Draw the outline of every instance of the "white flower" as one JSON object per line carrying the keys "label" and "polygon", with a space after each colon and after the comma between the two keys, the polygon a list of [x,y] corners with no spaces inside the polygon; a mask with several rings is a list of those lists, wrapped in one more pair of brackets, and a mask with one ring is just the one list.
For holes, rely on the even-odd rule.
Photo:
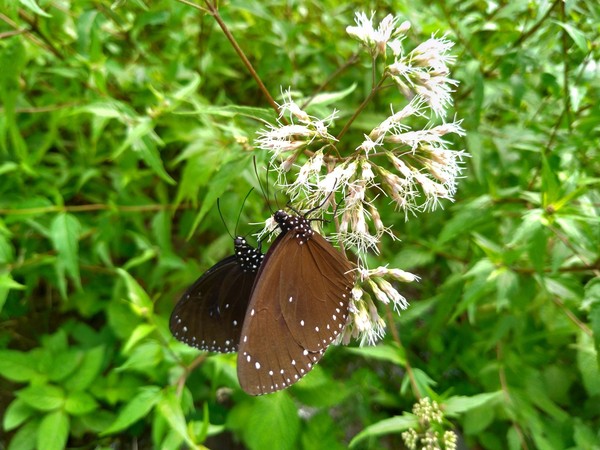
{"label": "white flower", "polygon": [[423,116],[423,104],[419,101],[412,101],[401,110],[395,113],[393,111],[393,107],[391,104],[392,111],[392,115],[379,124],[377,127],[372,130],[369,136],[372,139],[379,140],[392,130],[399,132],[409,129],[407,125],[403,124],[402,121],[413,115],[418,116]]}
{"label": "white flower", "polygon": [[287,89],[289,90],[282,92],[282,97],[285,103],[278,105],[280,113],[279,118],[281,119],[287,111],[293,116],[297,118],[300,122],[306,123],[310,121],[310,116],[298,106],[292,98],[291,89]]}
{"label": "white flower", "polygon": [[[285,103],[280,106],[280,115],[277,121],[277,126],[269,125],[267,129],[259,132],[259,136],[256,141],[258,147],[272,152],[274,159],[278,158],[282,153],[300,150],[302,147],[306,147],[316,141],[324,141],[327,143],[332,143],[337,142],[336,138],[328,133],[328,128],[336,117],[338,112],[335,111],[329,116],[324,119],[318,119],[307,114],[298,107],[291,99],[291,95],[288,90],[284,95],[289,97]],[[285,112],[290,112],[290,118],[291,124],[285,124],[281,123],[281,119]],[[279,168],[281,172],[287,172],[285,165]],[[294,162],[295,158],[292,160],[288,160],[288,165]],[[300,124],[294,122],[294,118],[298,120]]]}
{"label": "white flower", "polygon": [[268,236],[269,238],[274,235],[277,235],[280,230],[278,224],[274,218],[272,214],[263,224],[263,229],[259,232],[255,234],[259,242],[262,242],[266,240],[265,236]]}
{"label": "white flower", "polygon": [[381,291],[387,296],[387,298],[391,301],[393,305],[394,310],[397,311],[400,309],[404,310],[408,307],[408,303],[406,299],[387,281],[379,277],[374,279]]}
{"label": "white flower", "polygon": [[356,159],[351,161],[345,161],[337,166],[330,172],[320,179],[314,192],[310,204],[318,205],[335,191],[340,191],[345,194],[349,179],[350,180],[355,173],[357,168]]}
{"label": "white flower", "polygon": [[378,147],[382,146],[383,137],[384,136],[382,136],[375,140],[372,140],[369,136],[365,135],[364,136],[365,139],[357,149],[363,151],[366,156],[368,156],[370,151],[376,151]]}
{"label": "white flower", "polygon": [[357,202],[347,206],[343,209],[339,232],[336,235],[336,239],[348,247],[355,247],[358,258],[363,261],[365,260],[369,250],[379,253],[377,246],[381,237],[379,232],[371,233],[367,222],[369,219],[369,212],[365,210],[362,202]]}
{"label": "white flower", "polygon": [[400,269],[394,268],[389,268],[385,266],[380,266],[374,269],[360,268],[358,272],[361,280],[364,281],[371,278],[377,278],[390,277],[403,282],[409,282],[418,281],[419,277],[409,272],[404,271]]}
{"label": "white flower", "polygon": [[405,96],[411,98],[416,94],[418,98],[427,103],[436,115],[443,116],[447,107],[452,104],[451,92],[458,82],[448,77],[449,73],[448,65],[455,61],[455,57],[449,53],[455,43],[445,38],[432,38],[412,50],[408,55],[403,56],[399,42],[392,45],[395,61],[387,67],[387,71]]}
{"label": "white flower", "polygon": [[396,29],[397,18],[390,14],[381,21],[376,29],[373,24],[374,11],[369,18],[364,12],[357,12],[355,15],[356,26],[348,26],[346,29],[347,33],[359,40],[368,48],[371,55],[375,57],[380,54],[385,54],[387,44],[393,36],[403,33],[407,30],[407,22],[402,23],[400,28]]}
{"label": "white flower", "polygon": [[292,201],[293,200],[302,193],[306,195],[310,193],[318,181],[320,176],[320,172],[323,165],[324,155],[322,150],[318,150],[314,155],[309,158],[305,164],[301,166],[298,174],[295,180],[290,184],[286,186],[286,191],[290,196]]}
{"label": "white flower", "polygon": [[352,291],[352,301],[350,302],[349,315],[347,325],[338,337],[337,342],[345,344],[349,343],[351,338],[359,339],[361,346],[375,344],[385,335],[385,323],[378,313],[377,309],[368,295],[364,295],[364,291],[359,286],[355,286]]}
{"label": "white flower", "polygon": [[433,71],[449,73],[449,71],[447,66],[454,63],[456,58],[455,56],[448,54],[454,45],[454,42],[444,38],[446,37],[438,38],[433,37],[419,45],[409,54],[409,58],[412,64],[423,67],[430,67]]}

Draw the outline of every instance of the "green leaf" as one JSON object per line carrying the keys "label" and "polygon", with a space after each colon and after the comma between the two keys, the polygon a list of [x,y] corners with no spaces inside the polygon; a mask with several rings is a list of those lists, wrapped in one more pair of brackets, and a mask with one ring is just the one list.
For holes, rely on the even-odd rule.
{"label": "green leaf", "polygon": [[579,29],[575,27],[568,23],[552,21],[563,28],[568,34],[580,50],[585,54],[589,53],[589,48],[585,34]]}
{"label": "green leaf", "polygon": [[220,106],[206,105],[199,109],[193,111],[179,112],[177,114],[190,115],[214,115],[226,117],[244,116],[249,118],[261,120],[264,122],[269,123],[273,121],[274,115],[273,110],[266,108],[260,108],[234,105]]}
{"label": "green leaf", "polygon": [[76,416],[87,414],[97,409],[98,408],[98,404],[94,398],[89,394],[85,392],[81,391],[76,391],[68,394],[65,404],[65,411],[70,414]]}
{"label": "green leaf", "polygon": [[159,152],[155,144],[151,142],[147,137],[143,137],[140,141],[131,146],[140,156],[143,161],[161,178],[168,183],[172,185],[176,184],[175,180],[166,172]]}
{"label": "green leaf", "polygon": [[58,253],[58,261],[61,270],[65,270],[72,278],[81,290],[81,285],[78,256],[79,239],[81,231],[80,223],[76,217],[67,213],[59,213],[52,222],[50,229],[51,238],[54,247]]}
{"label": "green leaf", "polygon": [[35,0],[19,0],[20,3],[25,7],[29,9],[36,14],[46,17],[52,17],[51,15],[47,13],[42,9],[39,6]]}
{"label": "green leaf", "polygon": [[98,346],[85,351],[82,359],[79,365],[66,381],[64,384],[72,391],[82,391],[88,388],[96,379],[100,373],[103,365],[105,350],[104,346]]}
{"label": "green leaf", "polygon": [[257,397],[250,403],[243,403],[235,407],[228,418],[228,425],[242,435],[246,446],[252,450],[257,450],[269,448],[276,442],[279,450],[296,449],[300,430],[300,421],[295,404],[285,390],[268,396]]}
{"label": "green leaf", "polygon": [[64,391],[60,387],[49,385],[35,385],[24,388],[16,393],[17,397],[21,399],[31,407],[41,411],[49,411],[57,409],[63,406],[65,399]]}
{"label": "green leaf", "polygon": [[318,94],[311,100],[310,104],[311,106],[318,105],[323,105],[325,106],[337,103],[349,95],[356,90],[357,83],[353,83],[347,88],[340,91],[334,92],[326,92]]}
{"label": "green leaf", "polygon": [[212,180],[210,184],[210,188],[207,193],[202,203],[202,207],[196,217],[188,235],[188,239],[190,238],[204,217],[214,206],[218,198],[222,196],[224,192],[228,189],[233,179],[238,178],[246,166],[248,161],[248,157],[245,157],[229,162],[221,167]]}
{"label": "green leaf", "polygon": [[37,446],[38,450],[64,450],[69,434],[69,418],[65,412],[61,410],[57,410],[46,415],[42,420],[40,424],[37,436]]}
{"label": "green leaf", "polygon": [[[10,290],[8,289],[24,290],[25,286],[19,283],[13,279],[10,273],[2,273],[4,274],[0,274],[0,288]],[[0,306],[1,308],[1,303]]]}
{"label": "green leaf", "polygon": [[390,362],[399,366],[402,367],[406,364],[405,356],[403,350],[395,346],[383,344],[371,347],[349,347],[344,350],[348,352],[370,358]]}
{"label": "green leaf", "polygon": [[415,415],[405,413],[403,416],[398,416],[383,420],[372,425],[366,427],[351,440],[349,447],[352,448],[361,441],[367,438],[377,437],[382,435],[394,433],[400,433],[410,428],[418,428],[419,423]]}
{"label": "green leaf", "polygon": [[35,414],[35,410],[29,406],[21,398],[16,398],[7,406],[3,419],[3,426],[4,430],[9,431],[16,428],[22,424]]}
{"label": "green leaf", "polygon": [[158,402],[161,398],[160,393],[160,388],[156,386],[146,386],[139,389],[139,393],[126,405],[121,409],[115,421],[105,430],[101,434],[102,436],[115,433],[124,430],[134,423],[146,416],[150,411]]}
{"label": "green leaf", "polygon": [[503,395],[501,391],[479,394],[467,397],[468,396],[454,396],[449,398],[443,402],[445,414],[449,416],[455,416],[485,405],[490,408],[500,400],[501,400]]}
{"label": "green leaf", "polygon": [[126,285],[129,300],[135,307],[136,312],[142,316],[150,313],[153,309],[153,304],[148,295],[145,291],[131,275],[126,271],[118,267],[117,271],[124,280]]}
{"label": "green leaf", "polygon": [[553,202],[557,201],[560,196],[560,183],[556,174],[550,164],[550,162],[546,156],[542,155],[542,202],[544,209],[552,205]]}
{"label": "green leaf", "polygon": [[74,372],[81,362],[83,356],[81,351],[76,349],[69,349],[56,354],[47,354],[47,357],[52,360],[49,361],[47,373],[49,380],[53,382],[63,380]]}
{"label": "green leaf", "polygon": [[33,420],[28,422],[17,431],[11,440],[7,450],[38,450],[36,446],[36,442],[38,437],[38,432],[40,424],[39,420]]}
{"label": "green leaf", "polygon": [[29,354],[12,350],[0,350],[0,376],[1,376],[12,381],[21,382],[29,381],[38,374],[35,363]]}
{"label": "green leaf", "polygon": [[582,378],[583,384],[587,392],[590,397],[600,395],[600,367],[599,358],[596,349],[594,348],[592,338],[585,333],[581,332],[579,335],[577,350],[577,365]]}
{"label": "green leaf", "polygon": [[191,448],[196,448],[197,446],[192,435],[190,436],[184,414],[182,410],[180,401],[175,394],[174,389],[170,388],[163,391],[157,407],[161,414],[175,432],[190,445]]}
{"label": "green leaf", "polygon": [[118,371],[133,370],[140,372],[151,370],[159,364],[163,357],[162,348],[160,344],[153,340],[149,340],[134,348],[131,352],[131,354],[125,362],[117,368]]}
{"label": "green leaf", "polygon": [[[422,370],[418,368],[413,368],[413,378],[415,382],[415,386],[419,395],[424,396],[433,387],[437,384],[429,375]],[[402,381],[401,392],[405,393],[409,391],[412,387],[408,375]]]}
{"label": "green leaf", "polygon": [[123,347],[122,351],[124,354],[128,354],[134,346],[151,333],[156,329],[155,325],[147,324],[139,324],[134,330],[124,346]]}
{"label": "green leaf", "polygon": [[15,281],[12,277],[10,273],[2,273],[0,276],[0,312],[2,312],[6,299],[10,290],[13,289],[20,290],[24,290],[25,286]]}
{"label": "green leaf", "polygon": [[353,390],[341,381],[334,380],[330,375],[319,366],[317,366],[302,380],[304,381],[293,386],[293,395],[304,405],[321,408],[333,407],[343,402],[343,400],[353,394]]}

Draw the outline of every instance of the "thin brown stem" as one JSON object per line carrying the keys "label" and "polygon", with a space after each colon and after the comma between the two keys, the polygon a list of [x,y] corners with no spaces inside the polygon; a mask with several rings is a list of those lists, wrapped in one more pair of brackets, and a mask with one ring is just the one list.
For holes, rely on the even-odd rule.
{"label": "thin brown stem", "polygon": [[45,44],[46,48],[58,58],[64,60],[63,54],[61,52],[48,37],[42,31],[39,27],[36,21],[27,15],[24,11],[20,10],[19,13],[19,17],[28,24],[31,29]]}
{"label": "thin brown stem", "polygon": [[[15,113],[27,113],[31,114],[51,112],[63,109],[75,107],[84,103],[80,102],[72,102],[70,103],[43,106],[37,107],[27,107],[15,108]],[[0,114],[4,114],[6,108],[0,107]]]}
{"label": "thin brown stem", "polygon": [[93,204],[87,204],[89,205],[51,206],[34,208],[14,209],[0,209],[0,214],[7,215],[18,215],[37,214],[59,212],[90,212],[106,210],[113,210],[121,212],[136,212],[155,211],[179,209],[188,209],[187,205],[156,204],[142,205],[119,205]]}
{"label": "thin brown stem", "polygon": [[[401,348],[403,347],[399,334],[395,326],[393,312],[390,306],[387,304],[385,308],[386,312],[386,317],[389,329],[390,329],[393,341]],[[421,398],[421,394],[419,390],[413,370],[408,357],[405,351],[405,368],[410,381],[413,392],[416,398],[419,399]]]}
{"label": "thin brown stem", "polygon": [[379,90],[383,83],[386,77],[383,77],[376,86],[375,86],[357,109],[336,138],[339,141],[345,134],[356,119],[365,108],[366,106]]}
{"label": "thin brown stem", "polygon": [[189,366],[184,367],[184,372],[177,381],[177,396],[180,397],[182,393],[186,381],[188,377],[193,370],[204,362],[207,356],[206,354],[201,354],[195,358]]}
{"label": "thin brown stem", "polygon": [[219,14],[217,5],[209,0],[205,0],[205,3],[210,13],[215,19],[219,25],[234,49],[259,87],[268,102],[278,115],[279,113],[279,107],[271,95],[258,74],[232,34],[227,26]]}
{"label": "thin brown stem", "polygon": [[585,333],[590,337],[593,337],[593,333],[591,329],[584,323],[580,321],[576,315],[568,308],[564,304],[558,297],[552,295],[552,300],[564,313],[569,319],[572,322],[581,330]]}

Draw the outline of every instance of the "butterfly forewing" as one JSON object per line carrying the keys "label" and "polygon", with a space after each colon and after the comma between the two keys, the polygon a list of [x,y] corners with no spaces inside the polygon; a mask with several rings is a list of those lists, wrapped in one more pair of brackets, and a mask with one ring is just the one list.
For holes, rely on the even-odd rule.
{"label": "butterfly forewing", "polygon": [[259,250],[251,247],[241,238],[235,238],[235,254],[224,259],[211,268],[194,283],[184,294],[175,307],[170,319],[170,330],[177,339],[191,346],[207,351],[227,353],[237,351],[240,335],[252,288],[263,255]]}
{"label": "butterfly forewing", "polygon": [[311,230],[307,220],[296,216],[288,216],[292,224],[282,225],[283,232],[272,245],[258,274],[252,294],[242,333],[238,359],[238,377],[245,392],[256,395],[275,391],[286,387],[302,378],[319,361],[328,345],[340,334],[347,319],[350,292],[354,281],[351,263],[319,234]]}

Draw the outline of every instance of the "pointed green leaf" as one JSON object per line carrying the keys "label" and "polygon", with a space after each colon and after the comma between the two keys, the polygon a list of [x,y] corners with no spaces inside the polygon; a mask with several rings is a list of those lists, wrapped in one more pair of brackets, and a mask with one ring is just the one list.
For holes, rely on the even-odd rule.
{"label": "pointed green leaf", "polygon": [[15,398],[6,409],[3,419],[3,426],[4,430],[9,431],[19,426],[35,414],[35,410],[20,398]]}
{"label": "pointed green leaf", "polygon": [[196,217],[188,235],[189,239],[204,217],[214,206],[218,198],[222,196],[225,191],[229,188],[233,179],[237,178],[247,165],[248,157],[244,157],[237,160],[231,161],[221,167],[211,181],[209,189],[202,203],[202,207]]}
{"label": "pointed green leaf", "polygon": [[157,407],[162,415],[174,431],[189,444],[191,448],[196,448],[197,446],[193,438],[189,433],[186,420],[182,410],[180,401],[177,397],[172,389],[168,389],[162,392],[160,401]]}
{"label": "pointed green leaf", "polygon": [[352,439],[349,445],[351,448],[364,439],[372,437],[376,437],[387,434],[396,433],[398,434],[410,428],[418,428],[419,423],[415,415],[405,413],[403,416],[398,416],[386,419],[369,426],[364,429]]}
{"label": "pointed green leaf", "polygon": [[33,420],[28,422],[17,431],[11,440],[7,450],[37,450],[36,443],[40,422],[37,418]]}
{"label": "pointed green leaf", "polygon": [[138,314],[143,315],[151,312],[153,308],[153,304],[150,298],[143,288],[139,284],[130,274],[122,269],[120,268],[116,270],[126,283],[128,298],[135,307]]}
{"label": "pointed green leaf", "polygon": [[42,411],[49,411],[60,408],[64,404],[65,398],[65,394],[63,390],[57,386],[47,385],[36,385],[32,386],[29,386],[21,390],[16,393],[17,397],[21,399],[33,408]]}
{"label": "pointed green leaf", "polygon": [[87,414],[97,409],[98,408],[98,404],[94,398],[89,394],[85,392],[79,391],[69,393],[65,403],[65,411],[70,414],[75,416]]}
{"label": "pointed green leaf", "polygon": [[502,394],[501,390],[496,392],[480,394],[467,397],[468,396],[453,396],[443,402],[445,413],[450,416],[454,416],[488,404],[489,408],[502,398]]}
{"label": "pointed green leaf", "polygon": [[37,436],[37,450],[64,450],[69,434],[69,417],[63,410],[57,410],[46,415],[42,420],[40,424]]}
{"label": "pointed green leaf", "polygon": [[560,22],[555,21],[555,23],[562,27],[567,33],[571,38],[580,50],[582,52],[586,55],[589,51],[589,48],[585,34],[579,29],[568,23]]}
{"label": "pointed green leaf", "polygon": [[37,375],[36,364],[29,354],[12,350],[0,350],[0,376],[13,381],[20,382],[30,381],[33,377]]}
{"label": "pointed green leaf", "polygon": [[406,362],[404,352],[400,349],[390,345],[380,344],[380,345],[369,347],[349,347],[345,349],[346,351],[366,357],[390,362],[399,366],[404,366]]}
{"label": "pointed green leaf", "polygon": [[113,424],[100,434],[105,435],[115,433],[125,429],[147,415],[160,399],[160,388],[156,386],[147,386],[140,389],[139,393],[126,405],[122,408]]}
{"label": "pointed green leaf", "polygon": [[160,153],[155,144],[145,137],[132,146],[134,150],[138,153],[143,161],[161,178],[168,183],[172,185],[176,184],[175,180],[166,172]]}
{"label": "pointed green leaf", "polygon": [[35,0],[19,0],[20,3],[25,7],[29,9],[33,12],[39,15],[46,17],[52,17],[51,15],[47,13],[42,9],[40,7]]}
{"label": "pointed green leaf", "polygon": [[271,448],[273,443],[277,442],[279,450],[290,450],[298,448],[298,441],[300,430],[300,421],[297,408],[294,402],[285,390],[271,395],[254,398],[251,404],[241,403],[233,409],[228,420],[228,425],[235,428],[242,436],[247,447],[253,450]]}
{"label": "pointed green leaf", "polygon": [[70,214],[65,213],[61,213],[53,219],[50,229],[50,236],[54,247],[58,253],[58,263],[73,279],[79,288],[81,288],[81,283],[79,270],[78,251],[81,228],[80,224],[76,217]]}
{"label": "pointed green leaf", "polygon": [[128,354],[134,346],[151,333],[156,329],[155,325],[147,324],[144,323],[137,326],[124,346],[122,351],[124,354]]}
{"label": "pointed green leaf", "polygon": [[105,349],[104,346],[99,346],[88,350],[86,350],[80,363],[76,369],[64,383],[70,391],[84,390],[88,388],[96,379],[100,373],[103,365]]}

